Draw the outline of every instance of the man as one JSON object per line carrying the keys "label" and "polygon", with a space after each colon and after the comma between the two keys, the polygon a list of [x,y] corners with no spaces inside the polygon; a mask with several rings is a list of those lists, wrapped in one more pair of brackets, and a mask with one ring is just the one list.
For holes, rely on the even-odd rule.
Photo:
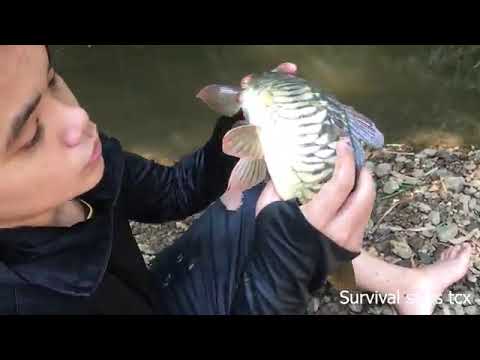
{"label": "man", "polygon": [[[354,163],[351,149],[345,141],[339,144],[335,175],[312,202],[300,208],[295,202],[281,202],[270,183],[247,192],[242,209],[231,213],[217,200],[226,189],[229,175],[237,160],[222,154],[220,141],[237,119],[219,118],[212,136],[205,146],[172,167],[164,167],[123,150],[117,140],[101,134],[63,80],[53,69],[46,46],[0,46],[0,210],[0,312],[10,314],[305,314],[307,294],[324,284],[326,278],[341,262],[353,260],[359,286],[372,291],[417,296],[418,302],[410,303],[402,300],[397,307],[401,314],[432,313],[435,300],[449,285],[463,277],[467,271],[470,247],[454,247],[445,252],[438,263],[420,270],[407,269],[390,265],[361,252],[362,240],[375,197],[374,183],[368,171],[362,170],[357,187],[353,193]],[[158,257],[151,272],[146,268],[129,226],[129,220],[152,224],[181,219],[205,209],[204,214],[185,235]],[[277,70],[293,73],[297,70],[293,64],[283,64]]]}

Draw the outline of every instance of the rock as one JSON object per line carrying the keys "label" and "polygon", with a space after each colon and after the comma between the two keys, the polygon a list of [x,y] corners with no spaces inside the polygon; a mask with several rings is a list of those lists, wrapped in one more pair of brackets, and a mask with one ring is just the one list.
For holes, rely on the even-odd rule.
{"label": "rock", "polygon": [[420,259],[420,261],[424,264],[429,264],[433,263],[434,259],[434,258],[426,253],[422,252],[419,252],[418,255]]}
{"label": "rock", "polygon": [[400,155],[396,157],[395,162],[400,163],[404,163],[408,161],[409,161],[405,156],[401,155]]}
{"label": "rock", "polygon": [[474,165],[476,164],[469,162],[471,163],[466,163],[464,166],[464,168],[468,171],[472,171],[476,170],[477,166],[478,165]]}
{"label": "rock", "polygon": [[440,150],[439,152],[438,150],[437,156],[442,159],[447,160],[448,160],[453,156],[446,150]]}
{"label": "rock", "polygon": [[399,240],[392,240],[391,239],[390,244],[392,248],[392,252],[403,259],[410,259],[414,254],[412,250],[404,238]]}
{"label": "rock", "polygon": [[422,178],[425,174],[425,172],[423,170],[419,169],[415,169],[412,174],[412,176],[418,178]]}
{"label": "rock", "polygon": [[447,316],[452,315],[450,307],[448,305],[444,305],[442,311],[443,309],[443,314]]}
{"label": "rock", "polygon": [[421,152],[427,156],[425,157],[433,157],[437,154],[437,150],[435,149],[426,149]]}
{"label": "rock", "polygon": [[467,277],[467,281],[471,282],[472,283],[476,283],[478,279],[478,276],[473,274],[468,274]]}
{"label": "rock", "polygon": [[476,257],[475,259],[474,257],[473,263],[474,267],[478,269],[479,271],[480,269],[480,257]]}
{"label": "rock", "polygon": [[473,187],[466,187],[464,190],[464,192],[468,195],[474,195],[477,191],[478,190]]}
{"label": "rock", "polygon": [[460,193],[463,189],[465,184],[465,181],[463,177],[446,177],[444,180],[445,185],[447,189],[452,191],[456,193]]}
{"label": "rock", "polygon": [[351,303],[347,305],[351,311],[355,313],[361,313],[363,309],[363,305],[359,303],[360,304],[355,303]]}
{"label": "rock", "polygon": [[469,306],[465,307],[465,313],[468,315],[477,315],[478,313],[478,307],[474,305]]}
{"label": "rock", "polygon": [[434,149],[427,149],[423,150],[424,154],[428,156],[429,157],[435,157],[433,156],[437,155],[438,151]]}
{"label": "rock", "polygon": [[418,204],[418,208],[421,212],[429,214],[432,210],[430,206],[424,203],[420,203]]}
{"label": "rock", "polygon": [[381,315],[382,311],[382,309],[378,307],[374,306],[376,307],[371,307],[368,309],[368,313],[370,314],[377,315]]}
{"label": "rock", "polygon": [[477,202],[475,198],[470,198],[469,201],[468,206],[470,210],[473,210],[477,208]]}
{"label": "rock", "polygon": [[455,304],[454,306],[455,314],[458,315],[465,315],[465,312],[463,307],[459,304]]}
{"label": "rock", "polygon": [[480,189],[480,180],[474,180],[470,182],[469,185],[474,188],[478,190]]}
{"label": "rock", "polygon": [[438,170],[437,170],[436,174],[440,177],[444,178],[445,177],[451,176],[452,175],[446,168],[442,168]]}
{"label": "rock", "polygon": [[384,184],[383,191],[384,193],[389,195],[394,193],[399,190],[400,186],[395,180],[391,179]]}
{"label": "rock", "polygon": [[181,222],[176,222],[175,224],[176,228],[180,230],[185,231],[189,229],[189,225],[188,227],[185,223]]}
{"label": "rock", "polygon": [[365,163],[365,167],[372,173],[376,172],[375,171],[375,167],[376,169],[375,163],[372,162],[372,161],[368,161]]}
{"label": "rock", "polygon": [[392,316],[395,315],[395,311],[390,307],[388,306],[386,306],[382,308],[382,315],[388,316]]}
{"label": "rock", "polygon": [[312,297],[308,304],[307,311],[311,314],[318,312],[318,310],[320,305],[320,301],[318,298],[314,297]]}
{"label": "rock", "polygon": [[392,170],[392,165],[388,163],[383,163],[378,165],[377,165],[375,169],[375,173],[378,177],[382,177],[386,176],[390,174]]}
{"label": "rock", "polygon": [[474,301],[476,305],[480,305],[480,297],[479,299],[478,297],[474,299]]}
{"label": "rock", "polygon": [[423,166],[425,169],[429,169],[434,168],[432,167],[436,164],[435,163],[432,159],[426,159],[423,164]]}
{"label": "rock", "polygon": [[429,217],[432,224],[435,226],[439,225],[441,221],[440,214],[440,212],[435,210],[431,212]]}
{"label": "rock", "polygon": [[408,243],[410,247],[417,251],[423,247],[424,245],[424,241],[421,237],[417,236],[414,237],[410,239],[409,239]]}
{"label": "rock", "polygon": [[458,233],[458,226],[454,223],[450,223],[452,224],[438,226],[437,229],[436,229],[439,241],[444,242],[449,242],[453,240],[454,240]]}
{"label": "rock", "polygon": [[434,234],[434,232],[432,230],[425,230],[420,233],[425,237],[430,238],[432,238]]}

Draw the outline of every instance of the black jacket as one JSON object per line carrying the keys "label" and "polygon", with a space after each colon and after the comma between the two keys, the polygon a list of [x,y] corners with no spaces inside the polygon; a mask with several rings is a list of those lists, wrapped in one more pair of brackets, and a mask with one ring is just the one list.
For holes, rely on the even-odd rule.
{"label": "black jacket", "polygon": [[[227,187],[228,178],[237,160],[223,154],[221,147],[223,135],[233,126],[233,119],[221,118],[218,122],[212,137],[205,146],[172,167],[161,166],[140,156],[123,151],[118,141],[105,135],[101,135],[106,172],[97,187],[80,197],[93,205],[96,214],[92,219],[69,228],[20,228],[0,230],[0,314],[150,314],[155,312],[158,301],[152,280],[130,228],[129,220],[147,223],[161,223],[185,218],[204,209],[220,197]],[[293,238],[294,232],[302,239],[313,239],[301,250],[310,260],[302,271],[294,270],[309,286],[315,275],[319,284],[325,279],[325,271],[317,272],[318,262],[326,261],[325,252],[320,251],[321,245],[315,243],[320,235],[297,217],[302,215],[288,204],[279,204],[263,214],[262,228],[258,229],[259,236],[269,237],[280,236]],[[286,227],[288,223],[298,225]],[[248,299],[244,299],[246,309]]]}

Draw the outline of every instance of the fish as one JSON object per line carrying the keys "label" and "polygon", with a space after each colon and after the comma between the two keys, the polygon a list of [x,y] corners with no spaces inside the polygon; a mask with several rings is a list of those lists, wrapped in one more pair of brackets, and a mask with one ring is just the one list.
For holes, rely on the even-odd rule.
{"label": "fish", "polygon": [[[228,187],[221,200],[229,210],[234,211],[241,207],[243,192],[270,179],[281,199],[285,201],[296,200],[301,205],[310,201],[331,178],[334,172],[336,157],[336,145],[341,138],[348,138],[353,148],[356,170],[356,181],[360,171],[365,164],[365,148],[380,149],[384,146],[384,136],[371,119],[357,111],[353,107],[343,104],[332,94],[298,76],[277,71],[270,71],[251,75],[248,82],[240,87],[214,84],[204,87],[197,95],[210,109],[221,115],[233,117],[242,111],[243,119],[235,124],[224,136],[222,146],[223,153],[240,159],[230,175]],[[338,289],[356,290],[355,275],[352,262],[340,266],[334,273],[329,276],[328,281]]]}

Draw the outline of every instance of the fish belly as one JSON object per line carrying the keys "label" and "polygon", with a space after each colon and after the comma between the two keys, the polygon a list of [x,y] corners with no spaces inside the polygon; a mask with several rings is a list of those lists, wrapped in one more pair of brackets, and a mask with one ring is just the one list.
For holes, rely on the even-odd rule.
{"label": "fish belly", "polygon": [[335,148],[335,143],[338,139],[338,134],[326,124],[319,123],[315,128],[314,124],[308,129],[299,126],[296,121],[277,123],[266,131],[262,131],[260,137],[268,170],[273,183],[280,197],[286,201],[296,198],[302,203],[308,202],[321,188],[324,183],[328,181],[333,173],[336,153]]}

